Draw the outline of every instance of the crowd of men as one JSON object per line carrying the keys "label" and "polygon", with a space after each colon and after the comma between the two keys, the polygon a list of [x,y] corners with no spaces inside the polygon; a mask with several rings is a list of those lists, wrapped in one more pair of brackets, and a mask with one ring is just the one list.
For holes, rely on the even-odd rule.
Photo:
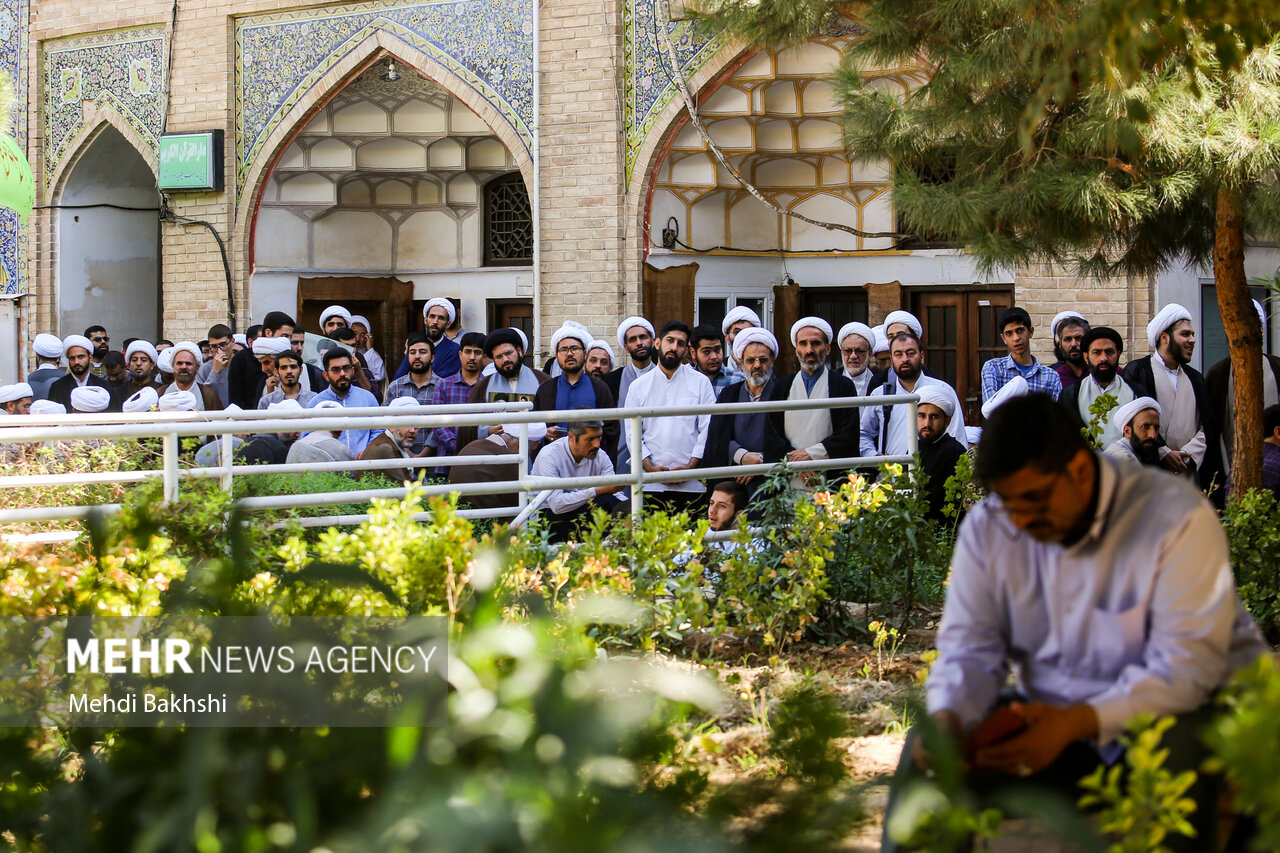
{"label": "crowd of men", "polygon": [[[515,327],[483,333],[459,329],[455,304],[439,297],[425,304],[423,331],[410,334],[394,372],[372,346],[370,321],[335,304],[320,314],[316,363],[303,360],[305,333],[286,312],[272,311],[242,336],[217,323],[200,342],[129,339],[113,350],[107,330],[97,325],[63,339],[40,333],[33,341],[36,366],[25,382],[0,388],[0,404],[7,415],[156,411],[279,410],[413,406],[425,412],[446,404],[527,401],[540,411],[862,398],[908,393],[920,396],[914,424],[907,404],[821,407],[779,412],[696,414],[644,418],[640,448],[615,419],[551,422],[528,429],[532,473],[562,479],[629,471],[634,454],[648,473],[908,454],[913,435],[928,479],[931,513],[941,513],[944,483],[981,429],[967,424],[956,390],[926,366],[927,344],[920,319],[905,311],[892,311],[879,328],[852,321],[836,331],[823,317],[801,317],[788,331],[799,369],[786,375],[779,368],[780,342],[746,306],[732,309],[719,327],[670,320],[657,327],[642,315],[625,318],[616,329],[617,347],[570,320],[550,336],[551,356],[540,370],[525,363],[530,341]],[[1146,327],[1151,354],[1121,365],[1125,344],[1116,329],[1091,325],[1081,313],[1064,310],[1050,323],[1056,362],[1046,366],[1032,354],[1033,325],[1025,309],[1008,308],[997,325],[1007,353],[982,365],[983,417],[1011,399],[1036,391],[1063,402],[1081,426],[1093,425],[1104,453],[1139,465],[1159,466],[1190,478],[1203,489],[1223,494],[1234,436],[1230,361],[1224,360],[1202,374],[1190,366],[1196,340],[1190,313],[1179,304],[1163,307]],[[497,463],[427,466],[430,473],[460,483],[515,480],[519,428],[496,419],[490,426],[316,431],[236,436],[237,454],[250,462],[351,462],[355,471],[363,460],[492,455]],[[1264,442],[1264,483],[1280,491],[1280,357],[1264,358],[1265,435],[1247,438]],[[627,507],[625,488],[565,489],[551,496],[544,510],[559,528],[598,505],[614,513]],[[645,497],[670,510],[706,511],[719,481],[685,477],[646,484]],[[747,473],[722,483],[740,513],[765,478]],[[474,504],[504,505],[511,495],[475,496]],[[391,475],[413,480],[422,466],[407,466]],[[197,461],[218,459],[212,445]],[[1113,408],[1098,416],[1103,395]]]}

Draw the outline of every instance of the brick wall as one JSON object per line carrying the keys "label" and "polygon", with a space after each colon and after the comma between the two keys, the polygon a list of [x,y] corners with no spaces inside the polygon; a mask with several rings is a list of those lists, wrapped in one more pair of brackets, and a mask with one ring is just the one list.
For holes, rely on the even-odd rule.
{"label": "brick wall", "polygon": [[1101,280],[1077,277],[1042,265],[1032,265],[1017,271],[1015,278],[1015,303],[1025,308],[1030,315],[1036,331],[1033,350],[1038,358],[1051,364],[1054,360],[1051,321],[1056,314],[1065,310],[1078,310],[1092,325],[1110,326],[1119,332],[1125,343],[1125,352],[1121,362],[1147,354],[1150,350],[1145,338],[1145,327],[1150,314],[1150,284],[1146,278],[1110,278]]}

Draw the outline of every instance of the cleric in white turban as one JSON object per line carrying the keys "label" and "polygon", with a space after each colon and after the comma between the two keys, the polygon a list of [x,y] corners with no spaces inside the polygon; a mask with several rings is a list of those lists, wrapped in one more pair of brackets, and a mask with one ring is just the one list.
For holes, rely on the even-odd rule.
{"label": "cleric in white turban", "polygon": [[127,398],[123,403],[122,407],[123,413],[141,413],[155,410],[158,404],[159,395],[156,388],[150,387],[145,387]]}
{"label": "cleric in white turban", "polygon": [[990,417],[992,412],[1002,404],[1017,397],[1026,396],[1029,392],[1029,385],[1023,377],[1016,376],[1004,385],[989,399],[982,405],[981,411],[984,418]]}
{"label": "cleric in white turban", "polygon": [[940,384],[918,384],[915,390],[918,397],[916,425],[917,433],[917,451],[922,469],[926,476],[925,496],[929,504],[928,517],[941,521],[946,498],[946,484],[953,474],[958,460],[965,452],[965,446],[948,431],[956,410],[957,398],[950,388]]}
{"label": "cleric in white turban", "polygon": [[[779,343],[771,332],[761,327],[744,327],[738,331],[733,346],[733,355],[742,368],[744,378],[725,387],[716,398],[718,403],[744,403],[773,400],[780,393],[773,365],[779,353]],[[707,467],[762,464],[765,460],[767,426],[771,416],[763,411],[734,414],[713,414],[708,432]],[[760,476],[753,476],[745,483],[751,492],[762,482]]]}
{"label": "cleric in white turban", "polygon": [[748,306],[739,305],[730,310],[725,316],[722,322],[722,331],[726,340],[726,349],[729,355],[727,367],[733,371],[742,372],[737,365],[736,361],[732,355],[734,342],[738,333],[744,329],[752,327],[762,327],[762,322],[758,314]]}
{"label": "cleric in white turban", "polygon": [[47,400],[36,400],[32,403],[29,415],[37,416],[50,416],[63,415],[67,413],[67,409],[64,405]]}
{"label": "cleric in white turban", "polygon": [[747,346],[753,343],[758,343],[768,347],[772,356],[776,358],[779,352],[779,345],[775,336],[766,329],[755,327],[743,329],[735,340],[733,347],[733,353],[735,360],[742,361]]}
{"label": "cleric in white turban", "polygon": [[197,407],[197,402],[194,392],[174,389],[169,391],[158,398],[158,410],[164,412],[196,411]]}
{"label": "cleric in white turban", "polygon": [[319,319],[319,323],[322,333],[327,335],[339,328],[350,326],[352,315],[345,307],[338,305],[332,305],[322,311]]}
{"label": "cleric in white turban", "polygon": [[807,327],[815,328],[822,333],[828,346],[833,341],[833,331],[831,325],[824,319],[814,316],[808,316],[798,320],[791,326],[790,337],[793,346],[798,346],[798,336],[801,330]]}
{"label": "cleric in white turban", "polygon": [[1176,303],[1170,303],[1160,310],[1147,325],[1147,338],[1150,345],[1153,350],[1158,348],[1159,341],[1162,334],[1169,331],[1174,324],[1183,321],[1192,321],[1192,314],[1183,306]]}
{"label": "cleric in white turban", "polygon": [[106,388],[94,385],[86,385],[74,389],[70,395],[72,410],[77,413],[100,413],[107,410],[111,402],[111,392]]}
{"label": "cleric in white turban", "polygon": [[869,389],[872,375],[870,368],[876,336],[872,328],[863,323],[854,321],[846,324],[840,329],[835,342],[839,349],[844,375],[852,381],[860,396],[866,396]]}
{"label": "cleric in white turban", "polygon": [[9,415],[28,415],[33,401],[33,392],[31,386],[26,381],[13,384],[0,386],[0,412]]}
{"label": "cleric in white turban", "polygon": [[896,310],[889,313],[884,320],[884,328],[887,340],[891,340],[894,335],[903,330],[894,327],[901,325],[912,331],[919,338],[923,339],[923,327],[921,321],[913,314],[904,310]]}
{"label": "cleric in white turban", "polygon": [[587,346],[587,372],[602,379],[613,370],[615,358],[614,350],[609,341],[602,339],[594,339]]}

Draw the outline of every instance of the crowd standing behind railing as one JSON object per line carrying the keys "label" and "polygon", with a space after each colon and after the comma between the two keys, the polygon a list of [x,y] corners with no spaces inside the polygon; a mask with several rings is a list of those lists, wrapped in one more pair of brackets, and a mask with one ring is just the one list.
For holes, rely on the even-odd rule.
{"label": "crowd standing behind railing", "polygon": [[[750,308],[734,308],[719,328],[670,320],[658,327],[642,316],[627,317],[616,329],[617,349],[579,323],[567,320],[550,338],[552,356],[540,370],[524,364],[529,343],[520,329],[449,333],[458,320],[453,302],[432,298],[424,308],[424,331],[410,334],[394,374],[370,344],[370,321],[335,304],[321,313],[319,335],[308,335],[284,312],[272,311],[242,336],[217,323],[202,342],[125,340],[117,351],[101,325],[63,339],[41,333],[32,341],[37,365],[24,382],[0,388],[6,427],[19,427],[33,416],[207,412],[264,412],[291,420],[297,431],[254,431],[253,426],[214,436],[194,455],[197,468],[227,466],[221,453],[230,444],[234,465],[295,465],[383,473],[397,480],[414,480],[422,469],[460,491],[475,492],[469,502],[476,511],[508,505],[512,495],[481,495],[472,485],[530,479],[542,483],[539,509],[562,534],[594,507],[620,513],[633,504],[626,483],[644,481],[643,498],[665,509],[708,514],[714,522],[728,500],[735,517],[746,508],[769,466],[782,462],[803,469],[830,460],[909,457],[916,452],[928,477],[931,511],[940,512],[945,482],[981,429],[967,423],[956,390],[928,370],[922,323],[908,311],[892,311],[879,328],[851,322],[836,332],[823,317],[801,317],[788,332],[800,369],[788,376],[778,373],[779,343]],[[1220,504],[1229,485],[1230,448],[1236,438],[1230,402],[1231,365],[1225,358],[1203,375],[1190,366],[1196,340],[1190,312],[1170,303],[1146,327],[1152,354],[1120,366],[1125,343],[1115,329],[1090,325],[1082,314],[1065,310],[1051,321],[1056,364],[1044,365],[1031,354],[1032,320],[1022,308],[1005,309],[996,325],[1007,353],[982,365],[983,416],[1013,397],[1037,391],[1063,403],[1062,413],[1090,429],[1102,451],[1133,464],[1157,465],[1192,478]],[[383,409],[409,415],[449,412],[464,404],[488,404],[491,416],[413,426],[378,426],[348,419],[332,430],[321,419],[339,409]],[[1280,358],[1264,358],[1264,436],[1264,484],[1280,493]],[[522,402],[554,419],[505,422],[500,407]],[[552,489],[550,483],[616,476],[617,484]],[[606,414],[619,408],[663,412],[638,418],[639,428]],[[798,469],[792,486],[802,489],[819,475]],[[14,443],[0,449],[11,462],[24,451]],[[600,416],[570,419],[580,409]]]}

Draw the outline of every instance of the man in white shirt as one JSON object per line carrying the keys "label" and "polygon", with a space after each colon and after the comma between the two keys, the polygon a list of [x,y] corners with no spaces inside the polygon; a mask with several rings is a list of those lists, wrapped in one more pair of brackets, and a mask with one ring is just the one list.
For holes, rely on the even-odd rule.
{"label": "man in white shirt", "polygon": [[[883,385],[871,389],[871,394],[890,395],[915,392],[918,388],[928,385],[940,386],[952,399],[955,413],[946,430],[967,449],[968,441],[964,421],[963,409],[953,389],[943,380],[924,374],[924,357],[919,338],[912,330],[898,332],[890,343],[891,369]],[[888,406],[868,406],[863,409],[861,424],[861,455],[867,457],[882,455],[905,455],[909,449],[909,437],[917,429],[907,403]]]}
{"label": "man in white shirt", "polygon": [[[1188,794],[1198,805],[1190,818],[1197,838],[1169,837],[1164,843],[1177,850],[1200,850],[1215,830],[1219,777],[1199,771],[1207,752],[1198,737],[1213,715],[1211,695],[1237,670],[1267,652],[1267,645],[1237,598],[1225,535],[1213,508],[1192,486],[1153,468],[1123,465],[1092,451],[1069,412],[1041,393],[1004,402],[987,420],[974,473],[989,492],[962,523],[953,555],[944,611],[937,637],[938,656],[926,684],[928,711],[938,737],[910,735],[891,792],[884,849],[893,849],[895,795],[932,763],[943,740],[965,749],[966,786],[982,799],[1015,789],[1040,804],[1060,794],[1069,808],[1079,796],[1078,780],[1101,764],[1115,765],[1124,751],[1116,739],[1136,714],[1177,715],[1178,723],[1163,736],[1167,770],[1201,772]],[[1018,699],[1000,709],[1001,694],[1014,673]]]}
{"label": "man in white shirt", "polygon": [[[1104,393],[1115,398],[1117,407],[1130,403],[1138,396],[1119,374],[1119,357],[1124,352],[1120,334],[1110,327],[1096,326],[1087,333],[1080,344],[1088,370],[1082,377],[1064,390],[1061,399],[1078,413],[1083,423],[1088,426],[1093,418],[1090,408]],[[1107,448],[1119,438],[1123,424],[1116,423],[1114,415],[1110,413],[1099,421],[1102,431],[1098,438],[1098,447]]]}
{"label": "man in white shirt", "polygon": [[[624,407],[712,405],[716,400],[710,381],[691,366],[683,363],[690,335],[689,326],[673,319],[662,326],[657,337],[657,369],[650,370],[634,380],[629,387]],[[707,441],[710,418],[708,414],[643,418],[641,455],[644,472],[682,471],[697,468],[702,461]],[[705,484],[694,480],[648,483],[643,492],[657,498],[660,505],[673,512],[692,508],[705,491]]]}
{"label": "man in white shirt", "polygon": [[[570,422],[567,435],[550,443],[541,450],[534,462],[531,471],[532,476],[566,478],[614,475],[614,467],[607,454],[601,451],[603,420]],[[617,495],[624,487],[619,485],[556,490],[551,492],[545,504],[544,514],[549,518],[552,538],[558,540],[569,539],[578,524],[589,519],[592,509],[598,507],[615,514],[629,509],[629,502],[619,499]]]}

